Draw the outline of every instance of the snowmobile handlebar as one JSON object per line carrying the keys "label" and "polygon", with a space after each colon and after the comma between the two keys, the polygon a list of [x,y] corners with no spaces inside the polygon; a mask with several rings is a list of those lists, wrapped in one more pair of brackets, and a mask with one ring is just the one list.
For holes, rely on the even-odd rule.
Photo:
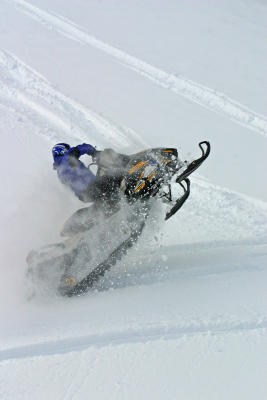
{"label": "snowmobile handlebar", "polygon": [[183,182],[179,182],[179,184],[183,189],[184,193],[176,202],[169,212],[168,211],[165,217],[165,220],[167,220],[177,212],[183,205],[189,196],[190,194],[190,182],[188,178],[185,178]]}

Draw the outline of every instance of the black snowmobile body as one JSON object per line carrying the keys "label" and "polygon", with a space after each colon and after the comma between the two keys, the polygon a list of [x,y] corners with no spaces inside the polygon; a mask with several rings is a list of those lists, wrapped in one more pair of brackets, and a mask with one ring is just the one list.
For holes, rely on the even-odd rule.
{"label": "black snowmobile body", "polygon": [[[164,219],[168,219],[180,209],[187,199],[190,193],[190,183],[188,176],[200,166],[210,153],[210,144],[206,141],[198,143],[203,155],[189,164],[180,162],[176,148],[155,148],[132,155],[119,154],[110,149],[105,150],[96,154],[94,163],[98,166],[96,189],[97,196],[95,202],[90,206],[77,211],[65,224],[61,233],[66,238],[65,242],[52,245],[30,253],[27,259],[29,267],[28,274],[32,279],[39,281],[52,275],[54,279],[54,287],[61,295],[68,296],[80,295],[88,291],[99,278],[117,262],[138,239],[142,232],[154,198],[160,198],[171,205]],[[173,199],[171,185],[178,184],[183,190],[182,196],[175,200]]]}

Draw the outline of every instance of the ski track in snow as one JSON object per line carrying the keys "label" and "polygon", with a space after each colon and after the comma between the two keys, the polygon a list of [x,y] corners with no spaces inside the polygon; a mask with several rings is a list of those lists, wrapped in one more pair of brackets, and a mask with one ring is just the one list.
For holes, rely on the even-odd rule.
{"label": "ski track in snow", "polygon": [[159,341],[176,340],[180,338],[201,335],[239,334],[249,331],[261,331],[264,335],[267,327],[267,320],[262,319],[257,321],[241,321],[228,324],[224,323],[212,324],[192,325],[187,327],[173,326],[157,326],[146,328],[139,330],[134,329],[121,332],[108,333],[100,335],[91,335],[80,337],[74,337],[66,339],[54,341],[50,341],[22,346],[0,351],[0,362],[16,360],[22,360],[32,358],[63,354],[74,352],[78,352],[89,349],[91,347],[95,347],[99,348],[111,346],[117,346],[126,344],[143,343],[155,341]]}
{"label": "ski track in snow", "polygon": [[[3,70],[5,79],[0,82],[0,101],[14,111],[19,114],[29,113],[28,109],[36,115],[38,115],[55,128],[55,132],[44,130],[43,135],[52,140],[66,138],[74,139],[80,142],[90,138],[91,141],[95,139],[99,143],[99,134],[102,134],[102,142],[104,146],[109,146],[110,142],[114,143],[115,147],[127,147],[134,144],[140,147],[146,145],[143,139],[135,132],[132,129],[117,125],[112,122],[107,118],[84,106],[61,93],[52,86],[48,80],[9,52],[0,50],[0,66]],[[22,107],[23,113],[20,112]]]}
{"label": "ski track in snow", "polygon": [[267,118],[257,113],[222,93],[197,83],[180,75],[176,76],[159,69],[137,58],[90,35],[77,25],[63,17],[54,13],[52,14],[37,7],[23,0],[6,0],[14,4],[20,9],[32,18],[43,24],[49,29],[54,30],[70,39],[75,40],[83,44],[97,48],[117,60],[123,65],[160,86],[186,98],[200,105],[209,110],[216,112],[249,129],[258,132],[267,138]]}

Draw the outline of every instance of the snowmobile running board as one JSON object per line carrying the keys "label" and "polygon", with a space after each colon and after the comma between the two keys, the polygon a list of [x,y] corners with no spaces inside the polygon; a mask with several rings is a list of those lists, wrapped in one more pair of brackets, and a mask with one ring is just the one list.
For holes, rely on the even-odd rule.
{"label": "snowmobile running board", "polygon": [[[131,248],[141,234],[145,225],[145,221],[144,220],[138,231],[134,231],[127,240],[126,240],[121,244],[111,253],[107,259],[98,265],[84,278],[74,286],[62,287],[58,289],[60,294],[67,297],[78,296],[85,294],[105,273],[107,271],[113,266],[115,265],[117,261],[121,259],[123,255],[127,253],[128,249]],[[72,279],[70,276],[70,281]],[[66,277],[65,281],[68,279]]]}

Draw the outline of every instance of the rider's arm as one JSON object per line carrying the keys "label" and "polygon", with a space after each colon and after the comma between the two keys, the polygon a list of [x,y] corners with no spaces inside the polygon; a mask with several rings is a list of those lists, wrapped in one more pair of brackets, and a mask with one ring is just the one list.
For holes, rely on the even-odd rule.
{"label": "rider's arm", "polygon": [[86,154],[90,155],[91,156],[94,154],[95,150],[95,149],[92,145],[84,143],[83,143],[69,150],[68,155],[72,156],[76,158],[78,158],[83,155]]}
{"label": "rider's arm", "polygon": [[67,154],[68,160],[70,166],[73,167],[77,166],[78,160],[80,156],[87,154],[91,156],[93,156],[95,151],[95,149],[92,145],[84,143],[70,149]]}

